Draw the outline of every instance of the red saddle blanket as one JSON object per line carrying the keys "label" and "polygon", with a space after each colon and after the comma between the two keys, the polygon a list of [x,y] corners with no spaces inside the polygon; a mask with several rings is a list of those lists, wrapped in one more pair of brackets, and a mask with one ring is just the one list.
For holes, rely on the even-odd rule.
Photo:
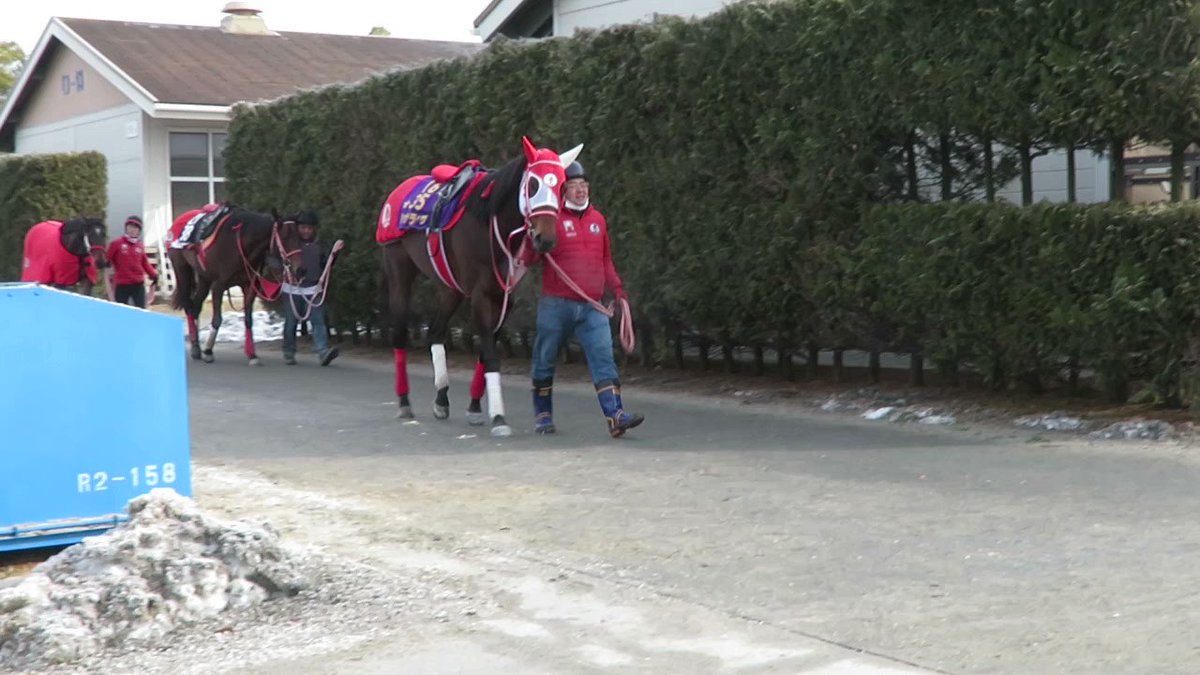
{"label": "red saddle blanket", "polygon": [[439,193],[466,170],[478,170],[481,166],[478,160],[471,160],[460,166],[446,165],[436,165],[429,175],[414,176],[401,183],[388,197],[384,204],[377,222],[376,241],[381,244],[398,239],[411,231],[449,230],[461,219],[468,198],[485,176],[486,172],[480,170],[471,177],[466,185],[443,204]]}

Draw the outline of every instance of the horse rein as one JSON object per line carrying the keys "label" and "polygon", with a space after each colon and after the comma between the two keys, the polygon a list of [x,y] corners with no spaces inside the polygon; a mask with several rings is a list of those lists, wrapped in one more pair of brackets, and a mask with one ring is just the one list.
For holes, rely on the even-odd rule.
{"label": "horse rein", "polygon": [[[295,302],[295,294],[287,293],[288,301],[294,316],[301,322],[307,321],[316,307],[320,307],[326,302],[334,260],[337,254],[344,246],[344,242],[340,239],[335,242],[327,259],[316,286],[319,290],[313,294],[307,303],[306,312],[300,313],[297,309]],[[293,275],[290,266],[286,264],[287,260],[302,253],[300,249],[289,251],[285,248],[279,230],[279,224],[278,220],[273,226],[272,239],[272,247],[278,250],[285,263],[283,267],[283,283],[293,287],[299,287],[296,282],[300,280]],[[282,224],[298,224],[293,220],[285,220]]]}

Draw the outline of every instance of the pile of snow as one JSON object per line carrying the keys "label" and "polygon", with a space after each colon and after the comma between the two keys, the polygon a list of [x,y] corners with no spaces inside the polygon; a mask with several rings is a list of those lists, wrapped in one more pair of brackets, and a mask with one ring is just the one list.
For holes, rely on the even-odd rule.
{"label": "pile of snow", "polygon": [[1046,415],[1036,415],[1020,417],[1014,421],[1017,426],[1048,431],[1080,431],[1086,429],[1087,423],[1080,418],[1068,416],[1059,410]]}
{"label": "pile of snow", "polygon": [[1116,423],[1088,435],[1093,438],[1108,439],[1166,440],[1174,436],[1175,430],[1170,423],[1159,420],[1135,419]]}
{"label": "pile of snow", "polygon": [[47,560],[16,586],[0,590],[0,665],[17,669],[74,661],[109,647],[151,645],[181,625],[254,605],[274,597],[290,597],[315,584],[320,575],[303,553],[285,547],[270,526],[220,520],[205,514],[190,500],[169,489],[157,489],[129,503],[129,521],[102,535],[84,540]]}
{"label": "pile of snow", "polygon": [[[253,313],[253,337],[256,342],[262,342],[282,340],[284,329],[284,317],[277,313],[265,310],[258,310]],[[225,312],[222,317],[223,321],[217,335],[217,342],[227,342],[240,343],[244,341],[245,335],[245,329],[242,312]],[[199,330],[199,338],[202,343],[206,340],[211,330],[211,325],[200,325]]]}
{"label": "pile of snow", "polygon": [[957,422],[955,417],[932,408],[913,406],[902,408],[895,406],[885,406],[868,410],[861,415],[864,419],[875,421],[887,421],[897,423],[914,423],[929,425],[940,425],[944,426],[953,425]]}

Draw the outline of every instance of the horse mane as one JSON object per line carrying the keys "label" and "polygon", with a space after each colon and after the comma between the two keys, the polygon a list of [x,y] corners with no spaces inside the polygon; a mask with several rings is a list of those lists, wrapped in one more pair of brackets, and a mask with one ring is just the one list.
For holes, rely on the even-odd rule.
{"label": "horse mane", "polygon": [[68,236],[81,234],[85,234],[89,224],[88,219],[82,218],[75,218],[63,221],[62,232],[63,236]]}
{"label": "horse mane", "polygon": [[492,216],[498,215],[511,199],[516,198],[520,180],[527,165],[525,157],[520,155],[506,163],[498,169],[490,170],[480,184],[467,199],[466,211],[482,222],[488,222]]}
{"label": "horse mane", "polygon": [[232,223],[241,223],[245,226],[256,228],[264,227],[269,230],[275,223],[275,214],[256,211],[232,204],[230,209],[229,218]]}

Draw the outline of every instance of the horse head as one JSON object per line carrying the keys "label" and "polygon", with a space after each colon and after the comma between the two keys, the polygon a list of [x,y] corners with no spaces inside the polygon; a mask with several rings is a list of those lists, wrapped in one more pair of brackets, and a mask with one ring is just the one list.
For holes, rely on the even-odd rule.
{"label": "horse head", "polygon": [[270,253],[267,258],[268,264],[276,274],[283,276],[284,266],[286,265],[288,273],[293,276],[297,275],[302,262],[300,256],[301,240],[298,223],[300,212],[287,216],[281,216],[276,209],[271,209],[275,220],[275,231],[272,237]]}
{"label": "horse head", "polygon": [[64,222],[62,230],[62,245],[71,253],[80,257],[92,256],[97,269],[103,269],[108,266],[106,254],[107,238],[107,227],[101,218],[81,217]]}
{"label": "horse head", "polygon": [[582,144],[560,155],[552,150],[536,148],[527,137],[522,137],[526,166],[520,182],[520,210],[536,250],[541,253],[549,252],[556,245],[558,215],[562,201],[561,192],[565,183],[565,168],[576,160],[583,148]]}

